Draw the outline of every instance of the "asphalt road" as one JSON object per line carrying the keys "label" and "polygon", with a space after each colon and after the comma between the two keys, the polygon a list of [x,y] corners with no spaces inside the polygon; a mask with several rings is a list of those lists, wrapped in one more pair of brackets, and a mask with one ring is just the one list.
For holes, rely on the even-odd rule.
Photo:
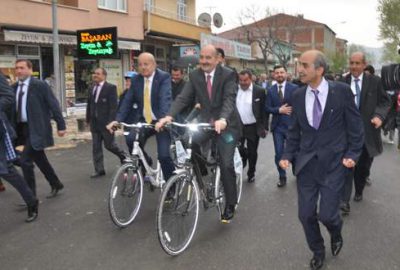
{"label": "asphalt road", "polygon": [[[49,191],[49,187],[40,172],[36,171],[39,197],[41,201],[38,220],[30,225],[23,222],[27,214],[16,205],[22,200],[8,184],[6,192],[0,193],[0,270],[17,269],[150,269],[220,269],[307,269],[311,254],[307,247],[303,231],[297,216],[297,200],[295,179],[290,176],[287,187],[280,189],[276,188],[277,174],[273,161],[274,152],[271,135],[260,143],[256,180],[254,184],[244,183],[243,197],[234,221],[228,225],[220,224],[216,209],[201,210],[198,231],[186,252],[176,258],[165,255],[158,242],[156,233],[155,216],[159,192],[145,192],[143,206],[135,222],[127,228],[119,229],[111,222],[107,208],[107,196],[111,176],[117,165],[117,158],[106,153],[106,176],[96,180],[88,178],[92,171],[90,143],[80,144],[76,149],[49,151],[48,156],[65,185],[65,189],[57,198],[49,200],[44,197]],[[329,254],[329,238],[325,229],[323,231],[327,245],[327,256],[325,269],[372,269],[400,269],[400,152],[392,145],[385,144],[385,153],[374,161],[372,173],[372,186],[366,188],[363,202],[353,203],[351,215],[345,218],[343,251],[336,259]]]}

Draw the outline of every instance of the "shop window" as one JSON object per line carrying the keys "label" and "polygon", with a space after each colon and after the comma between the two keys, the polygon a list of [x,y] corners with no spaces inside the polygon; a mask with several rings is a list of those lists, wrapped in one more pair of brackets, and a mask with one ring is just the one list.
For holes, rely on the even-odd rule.
{"label": "shop window", "polygon": [[159,58],[164,59],[165,57],[165,52],[164,48],[156,48],[156,55],[155,53],[156,58]]}
{"label": "shop window", "polygon": [[17,54],[20,56],[34,56],[39,57],[40,55],[40,53],[39,46],[32,46],[18,45],[17,48]]}
{"label": "shop window", "polygon": [[0,55],[4,55],[9,56],[15,55],[15,47],[12,45],[0,45]]}
{"label": "shop window", "polygon": [[127,10],[127,1],[125,0],[98,0],[98,7],[103,8],[120,11],[126,12]]}
{"label": "shop window", "polygon": [[183,22],[186,18],[187,8],[187,0],[177,0],[177,10],[178,20],[183,20]]}
{"label": "shop window", "polygon": [[153,54],[151,55],[155,55],[155,46],[151,45],[145,45],[144,48],[144,52],[147,52]]}

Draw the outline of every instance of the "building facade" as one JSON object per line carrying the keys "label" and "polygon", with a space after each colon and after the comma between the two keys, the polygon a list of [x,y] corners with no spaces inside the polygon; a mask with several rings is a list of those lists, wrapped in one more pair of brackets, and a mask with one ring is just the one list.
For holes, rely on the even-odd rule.
{"label": "building facade", "polygon": [[[65,111],[69,108],[79,108],[79,104],[85,104],[88,90],[91,84],[91,73],[98,66],[105,67],[108,71],[108,80],[117,85],[119,92],[123,87],[123,72],[131,70],[134,63],[133,55],[137,54],[141,49],[141,40],[143,40],[143,0],[137,0],[59,0],[57,8],[59,36],[60,65],[61,89],[53,89],[57,97],[59,97]],[[16,59],[24,58],[32,61],[34,74],[37,78],[48,81],[52,85],[54,65],[53,60],[52,11],[51,0],[2,0],[0,12],[0,70],[15,80],[14,65]],[[77,30],[98,28],[117,27],[118,45],[118,52],[116,57],[107,59],[97,58],[85,59],[77,57]]]}

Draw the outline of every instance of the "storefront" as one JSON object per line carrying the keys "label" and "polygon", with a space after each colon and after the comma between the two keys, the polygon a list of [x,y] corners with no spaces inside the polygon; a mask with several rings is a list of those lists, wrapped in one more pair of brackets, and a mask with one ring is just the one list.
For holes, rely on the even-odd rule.
{"label": "storefront", "polygon": [[[77,39],[76,34],[60,34],[59,39],[61,80],[63,89],[61,89],[63,107],[68,115],[79,114],[85,111],[86,106],[87,92],[92,83],[91,75],[95,68],[99,66],[105,68],[108,73],[108,81],[116,85],[119,92],[123,92],[123,76],[124,72],[131,70],[134,64],[134,55],[137,55],[140,50],[140,43],[134,41],[118,40],[118,58],[112,59],[79,59],[77,53]],[[14,68],[16,59],[28,59],[32,61],[33,65],[34,76],[42,80],[46,80],[51,87],[53,79],[53,48],[52,50],[53,39],[51,33],[12,30],[4,29],[0,36],[0,70],[11,77],[12,81],[16,81]],[[59,96],[56,89],[53,90],[56,96]]]}

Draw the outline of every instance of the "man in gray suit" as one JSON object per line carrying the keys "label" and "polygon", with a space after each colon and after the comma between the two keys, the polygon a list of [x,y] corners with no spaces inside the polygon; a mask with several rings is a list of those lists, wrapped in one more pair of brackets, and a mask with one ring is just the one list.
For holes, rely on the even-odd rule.
{"label": "man in gray suit", "polygon": [[[224,223],[229,223],[233,217],[237,201],[236,176],[234,169],[233,157],[237,141],[240,137],[241,124],[238,112],[236,106],[236,96],[237,92],[236,75],[233,71],[218,64],[218,54],[216,48],[210,44],[202,48],[200,55],[200,67],[189,74],[189,80],[186,84],[182,92],[177,97],[173,103],[170,110],[165,117],[159,120],[156,127],[159,130],[167,123],[171,122],[177,115],[180,112],[195,100],[200,104],[201,108],[199,116],[199,122],[213,123],[217,134],[216,141],[218,151],[220,156],[221,176],[226,196],[226,208],[220,220]],[[197,144],[209,140],[210,136],[202,136],[196,140]]]}
{"label": "man in gray suit", "polygon": [[379,77],[365,73],[366,62],[365,55],[361,52],[354,52],[350,58],[350,73],[344,78],[344,82],[351,86],[356,105],[360,112],[365,130],[365,140],[362,153],[358,162],[353,170],[349,171],[345,186],[343,192],[341,209],[343,214],[348,214],[350,211],[349,201],[352,193],[352,180],[354,176],[355,192],[354,201],[361,201],[363,197],[363,191],[366,183],[366,179],[369,177],[370,171],[374,157],[382,153],[383,149],[381,137],[381,127],[390,107],[390,98],[384,90]]}

